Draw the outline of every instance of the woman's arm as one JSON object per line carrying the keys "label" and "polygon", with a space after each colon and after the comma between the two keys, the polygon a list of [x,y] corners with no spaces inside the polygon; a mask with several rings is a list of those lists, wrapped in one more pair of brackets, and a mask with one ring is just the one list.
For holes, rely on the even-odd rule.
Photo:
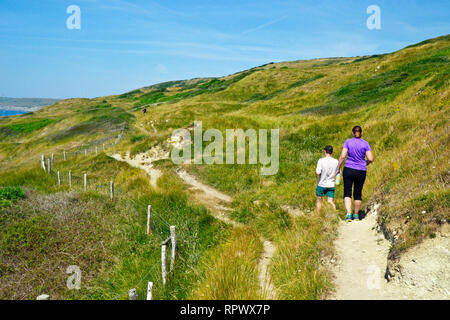
{"label": "woman's arm", "polygon": [[374,158],[373,154],[371,150],[368,150],[366,153],[366,165],[370,165],[374,160]]}
{"label": "woman's arm", "polygon": [[344,147],[343,147],[339,160],[338,166],[336,174],[340,172],[340,169],[347,155],[348,151],[348,149]]}

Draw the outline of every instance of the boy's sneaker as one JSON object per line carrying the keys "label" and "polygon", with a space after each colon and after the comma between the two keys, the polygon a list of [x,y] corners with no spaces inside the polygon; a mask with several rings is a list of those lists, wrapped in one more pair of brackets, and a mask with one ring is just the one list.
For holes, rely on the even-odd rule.
{"label": "boy's sneaker", "polygon": [[353,220],[358,221],[359,221],[359,215],[355,213],[354,215],[353,213]]}
{"label": "boy's sneaker", "polygon": [[352,217],[351,213],[347,213],[345,220],[347,222],[351,222],[352,221]]}

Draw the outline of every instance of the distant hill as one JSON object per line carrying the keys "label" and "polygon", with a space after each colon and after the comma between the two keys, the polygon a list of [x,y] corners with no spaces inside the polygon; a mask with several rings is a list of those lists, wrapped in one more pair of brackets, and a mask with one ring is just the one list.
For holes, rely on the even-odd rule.
{"label": "distant hill", "polygon": [[[354,253],[365,272],[373,267],[388,278],[400,269],[412,290],[427,292],[449,299],[444,287],[450,277],[445,273],[433,271],[432,265],[446,266],[448,254],[424,256],[428,244],[415,256],[411,254],[417,245],[431,239],[435,248],[447,248],[440,234],[449,238],[450,214],[450,166],[448,161],[450,114],[450,35],[444,35],[391,53],[342,58],[327,58],[270,63],[222,77],[171,81],[103,97],[66,99],[32,113],[0,118],[0,299],[33,299],[44,293],[55,299],[128,299],[128,289],[135,288],[139,299],[147,296],[147,281],[153,281],[152,299],[264,299],[266,294],[260,285],[259,261],[271,241],[277,249],[267,261],[267,271],[278,299],[322,299],[330,297],[335,283],[332,274],[335,265],[344,266],[336,254],[334,241],[346,212],[343,201],[343,184],[336,186],[336,213],[329,207],[319,214],[315,213],[317,177],[314,169],[325,145],[333,145],[337,158],[354,125],[362,126],[364,139],[369,142],[376,160],[369,166],[363,192],[363,206],[362,225],[369,208],[375,208],[367,218],[378,221],[378,241],[388,238],[390,244],[381,247],[348,229],[361,249]],[[261,176],[259,164],[198,164],[190,161],[178,166],[169,159],[152,160],[158,153],[167,154],[171,148],[169,141],[175,129],[193,127],[194,121],[203,121],[200,130],[218,129],[225,138],[228,129],[279,129],[279,171],[273,176]],[[178,170],[234,199],[228,206],[209,204],[241,227],[232,227],[215,218],[208,207],[194,202],[205,199],[178,177]],[[178,241],[174,269],[164,286],[161,274],[161,242],[169,237],[171,225],[176,226]],[[77,265],[82,271],[82,290],[68,290],[66,266]],[[116,158],[132,159],[138,167],[143,163],[161,171],[156,190],[150,185],[147,173]],[[393,268],[394,262],[405,258],[408,263],[428,274],[410,281],[410,269]],[[369,248],[388,250],[389,269],[367,257],[377,257]],[[48,163],[55,156],[49,173],[41,169],[42,154]],[[148,205],[151,205],[151,232],[147,233]],[[51,99],[28,99],[28,107],[42,100],[52,104]],[[116,191],[112,200],[109,193],[112,180]],[[11,104],[2,98],[0,105]],[[428,280],[426,287],[418,286]]]}
{"label": "distant hill", "polygon": [[18,98],[4,97],[0,97],[0,109],[8,110],[25,111],[34,111],[46,106],[51,105],[59,101],[59,99],[43,98]]}

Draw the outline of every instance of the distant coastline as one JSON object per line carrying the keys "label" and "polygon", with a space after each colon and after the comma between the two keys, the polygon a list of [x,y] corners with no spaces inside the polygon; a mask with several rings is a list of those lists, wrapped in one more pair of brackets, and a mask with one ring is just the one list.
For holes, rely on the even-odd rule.
{"label": "distant coastline", "polygon": [[0,110],[10,111],[23,113],[36,111],[46,106],[51,105],[61,100],[58,99],[40,98],[18,98],[4,97],[0,97]]}
{"label": "distant coastline", "polygon": [[26,112],[31,112],[36,111],[46,106],[27,107],[20,107],[4,105],[0,105],[0,110],[5,111],[12,111],[25,113]]}

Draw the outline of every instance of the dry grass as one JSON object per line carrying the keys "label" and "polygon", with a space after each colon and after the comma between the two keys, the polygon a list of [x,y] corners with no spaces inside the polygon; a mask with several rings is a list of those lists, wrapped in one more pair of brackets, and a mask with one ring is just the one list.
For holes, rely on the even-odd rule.
{"label": "dry grass", "polygon": [[294,219],[292,223],[292,227],[287,231],[279,234],[277,238],[278,248],[277,252],[273,259],[270,271],[277,289],[279,299],[292,299],[311,300],[322,299],[326,297],[333,287],[331,280],[331,276],[324,261],[333,255],[334,250],[333,245],[333,241],[336,236],[336,227],[339,220],[337,214],[330,212],[319,215],[315,213]]}
{"label": "dry grass", "polygon": [[[375,163],[369,167],[367,181],[363,192],[364,206],[376,201],[382,204],[380,222],[393,240],[391,259],[408,248],[439,231],[441,225],[449,221],[449,169],[446,151],[449,147],[449,54],[450,40],[448,36],[390,54],[375,57],[309,60],[267,65],[254,69],[238,81],[232,82],[234,75],[223,78],[228,86],[218,91],[205,91],[201,94],[149,107],[147,115],[143,115],[134,104],[140,101],[140,95],[127,98],[109,97],[60,101],[55,106],[41,110],[28,118],[57,118],[61,121],[28,135],[9,136],[0,145],[3,170],[19,171],[17,165],[37,165],[40,155],[75,147],[102,137],[103,133],[97,131],[55,143],[50,138],[71,126],[88,119],[85,112],[106,101],[133,116],[126,121],[124,137],[116,147],[118,151],[130,150],[136,154],[155,144],[163,145],[174,129],[188,126],[195,120],[202,120],[204,128],[216,128],[223,131],[227,128],[280,128],[280,170],[276,176],[261,178],[257,166],[218,165],[189,167],[203,181],[234,197],[232,217],[247,225],[247,229],[224,234],[228,244],[220,246],[202,258],[202,268],[192,271],[199,279],[194,293],[174,294],[178,297],[190,296],[205,299],[258,298],[256,260],[261,251],[260,234],[278,244],[278,250],[271,266],[272,278],[282,299],[321,299],[332,289],[330,277],[320,260],[332,253],[331,243],[335,232],[335,216],[311,216],[292,219],[280,208],[286,204],[298,207],[305,213],[314,209],[316,179],[314,167],[324,145],[333,144],[337,155],[353,125],[361,125],[364,130],[363,136],[371,145],[375,155]],[[121,180],[132,192],[146,194],[144,180],[135,173],[130,175],[114,164],[111,173],[100,172],[106,163],[103,157],[79,158],[80,168],[91,163],[97,165],[91,174],[95,179],[103,174]],[[187,197],[184,190],[169,173],[161,182],[165,188],[177,190],[169,196],[177,199]],[[181,82],[168,89],[168,95],[183,94],[197,89]],[[341,185],[336,191],[338,211],[343,212]],[[151,133],[153,137],[135,142],[133,136]],[[0,128],[18,121],[14,118],[0,120]],[[264,200],[269,204],[264,207],[254,205],[256,200]],[[48,187],[45,192],[65,191]],[[153,133],[150,121],[154,122],[157,134]],[[132,269],[134,259],[130,259],[128,268]],[[299,85],[298,80],[312,79]],[[166,172],[174,169],[167,165]]]}
{"label": "dry grass", "polygon": [[262,251],[262,245],[256,232],[248,228],[236,228],[231,233],[228,241],[215,250],[210,256],[205,257],[203,266],[201,279],[189,298],[193,299],[233,300],[250,299],[260,299],[257,265]]}
{"label": "dry grass", "polygon": [[[46,196],[28,189],[26,198],[17,205],[7,210],[2,210],[2,246],[0,264],[0,299],[32,299],[44,292],[50,292],[53,299],[69,299],[73,296],[66,286],[67,275],[66,268],[71,265],[77,265],[81,268],[83,285],[82,294],[87,294],[95,284],[100,270],[110,268],[114,261],[112,246],[113,238],[109,230],[121,220],[114,213],[118,209],[116,205],[108,205],[99,201],[83,199],[82,195],[75,193],[57,193]],[[92,265],[97,267],[93,270]],[[77,292],[75,297],[81,293]],[[118,241],[117,236],[114,241]]]}

